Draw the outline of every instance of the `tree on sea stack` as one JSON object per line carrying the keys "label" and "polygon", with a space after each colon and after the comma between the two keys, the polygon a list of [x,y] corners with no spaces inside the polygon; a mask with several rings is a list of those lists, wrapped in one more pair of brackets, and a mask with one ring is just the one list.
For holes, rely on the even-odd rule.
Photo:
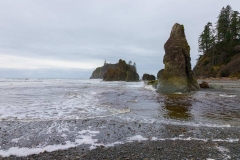
{"label": "tree on sea stack", "polygon": [[183,92],[183,93],[199,89],[199,86],[196,79],[192,73],[190,60],[191,62],[190,53],[190,48],[186,39],[186,38],[184,30],[184,26],[177,23],[172,27],[172,30],[170,36],[170,37],[164,45],[165,53],[164,57],[163,62],[165,65],[165,67],[161,74],[159,78],[159,84],[158,82],[157,92],[166,93]]}

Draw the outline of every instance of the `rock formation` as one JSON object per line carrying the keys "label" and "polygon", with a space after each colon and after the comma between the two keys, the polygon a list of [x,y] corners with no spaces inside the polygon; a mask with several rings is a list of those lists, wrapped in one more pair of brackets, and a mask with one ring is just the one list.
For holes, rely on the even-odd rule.
{"label": "rock formation", "polygon": [[105,63],[104,66],[96,68],[93,72],[90,78],[91,79],[103,79],[103,75],[108,71],[108,69],[112,68],[110,69],[116,69],[117,68],[117,64],[111,64]]}
{"label": "rock formation", "polygon": [[173,27],[171,32],[170,37],[167,41],[164,46],[165,52],[163,63],[165,64],[165,67],[160,76],[159,82],[158,85],[157,92],[167,93],[182,92],[188,92],[190,91],[200,89],[191,69],[191,65],[190,60],[191,62],[190,53],[190,48],[185,37],[184,26],[176,23]]}
{"label": "rock formation", "polygon": [[158,71],[157,75],[157,79],[159,79],[161,76],[164,70],[165,69],[162,69]]}
{"label": "rock formation", "polygon": [[136,73],[136,68],[133,66],[128,64],[127,65],[125,61],[120,59],[118,63],[116,64],[116,68],[109,68],[107,71],[103,76],[103,80],[106,81],[128,81],[126,82],[135,81],[139,81],[139,76],[137,72]]}
{"label": "rock formation", "polygon": [[153,75],[151,75],[146,73],[144,74],[143,75],[142,80],[145,81],[151,81],[156,79],[157,78]]}
{"label": "rock formation", "polygon": [[207,82],[203,81],[201,81],[203,82],[199,84],[200,88],[209,88],[209,84]]}

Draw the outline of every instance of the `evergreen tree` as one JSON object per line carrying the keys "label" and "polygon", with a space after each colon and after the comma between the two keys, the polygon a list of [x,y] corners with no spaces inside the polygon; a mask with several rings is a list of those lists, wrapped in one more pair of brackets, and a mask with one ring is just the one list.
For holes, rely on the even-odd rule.
{"label": "evergreen tree", "polygon": [[136,63],[134,62],[133,66],[136,71]]}
{"label": "evergreen tree", "polygon": [[215,40],[214,35],[214,29],[212,27],[212,23],[210,22],[208,22],[206,26],[205,24],[204,30],[201,34],[198,40],[199,48],[199,52],[203,52],[204,53],[206,52],[212,47]]}
{"label": "evergreen tree", "polygon": [[128,64],[131,65],[132,63],[131,59]]}
{"label": "evergreen tree", "polygon": [[230,24],[232,12],[233,12],[231,6],[227,5],[227,7],[225,8],[223,7],[218,17],[218,19],[216,27],[217,33],[217,37],[219,42],[221,41],[225,41],[229,38],[231,33],[230,34],[229,28],[230,30]]}
{"label": "evergreen tree", "polygon": [[232,15],[231,16],[230,28],[231,32],[231,39],[234,40],[238,38],[240,38],[240,21],[239,12],[237,11],[233,11]]}

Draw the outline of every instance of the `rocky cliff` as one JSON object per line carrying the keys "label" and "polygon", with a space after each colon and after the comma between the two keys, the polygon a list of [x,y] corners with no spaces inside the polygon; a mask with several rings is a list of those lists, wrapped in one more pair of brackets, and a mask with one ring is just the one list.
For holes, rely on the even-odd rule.
{"label": "rocky cliff", "polygon": [[116,69],[117,68],[117,64],[110,64],[106,63],[105,65],[104,63],[104,66],[96,68],[93,72],[90,78],[91,79],[103,79],[103,75],[108,71],[108,69],[112,68],[110,69]]}
{"label": "rocky cliff", "polygon": [[125,61],[120,59],[118,63],[116,64],[116,68],[109,68],[107,71],[103,76],[103,80],[106,81],[125,81],[129,82],[134,81],[139,81],[139,76],[137,72],[136,73],[136,68],[133,66],[128,64],[127,65]]}
{"label": "rocky cliff", "polygon": [[170,36],[170,37],[164,45],[165,53],[163,61],[165,67],[163,71],[161,71],[161,75],[159,75],[159,81],[157,89],[157,92],[169,93],[178,92],[187,92],[193,90],[197,90],[199,87],[191,69],[191,65],[190,60],[191,62],[190,53],[190,48],[186,39],[185,33],[184,30],[184,26],[177,23],[172,27],[172,30]]}

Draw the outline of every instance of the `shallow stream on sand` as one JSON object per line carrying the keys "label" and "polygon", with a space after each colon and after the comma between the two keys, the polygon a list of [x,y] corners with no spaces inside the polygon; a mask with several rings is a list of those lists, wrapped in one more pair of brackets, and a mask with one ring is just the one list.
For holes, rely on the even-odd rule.
{"label": "shallow stream on sand", "polygon": [[179,94],[165,95],[156,93],[154,89],[150,86],[146,86],[143,82],[103,82],[100,80],[80,80],[58,79],[32,79],[28,80],[14,79],[0,79],[0,155],[3,156],[15,155],[22,156],[45,151],[53,151],[59,149],[65,149],[76,146],[85,145],[88,149],[92,149],[100,145],[108,146],[147,139],[152,140],[168,139],[203,140],[209,140],[222,141],[230,143],[239,143],[240,134],[238,131],[240,127],[240,91],[237,89],[223,89],[225,88],[200,90],[189,94]]}

